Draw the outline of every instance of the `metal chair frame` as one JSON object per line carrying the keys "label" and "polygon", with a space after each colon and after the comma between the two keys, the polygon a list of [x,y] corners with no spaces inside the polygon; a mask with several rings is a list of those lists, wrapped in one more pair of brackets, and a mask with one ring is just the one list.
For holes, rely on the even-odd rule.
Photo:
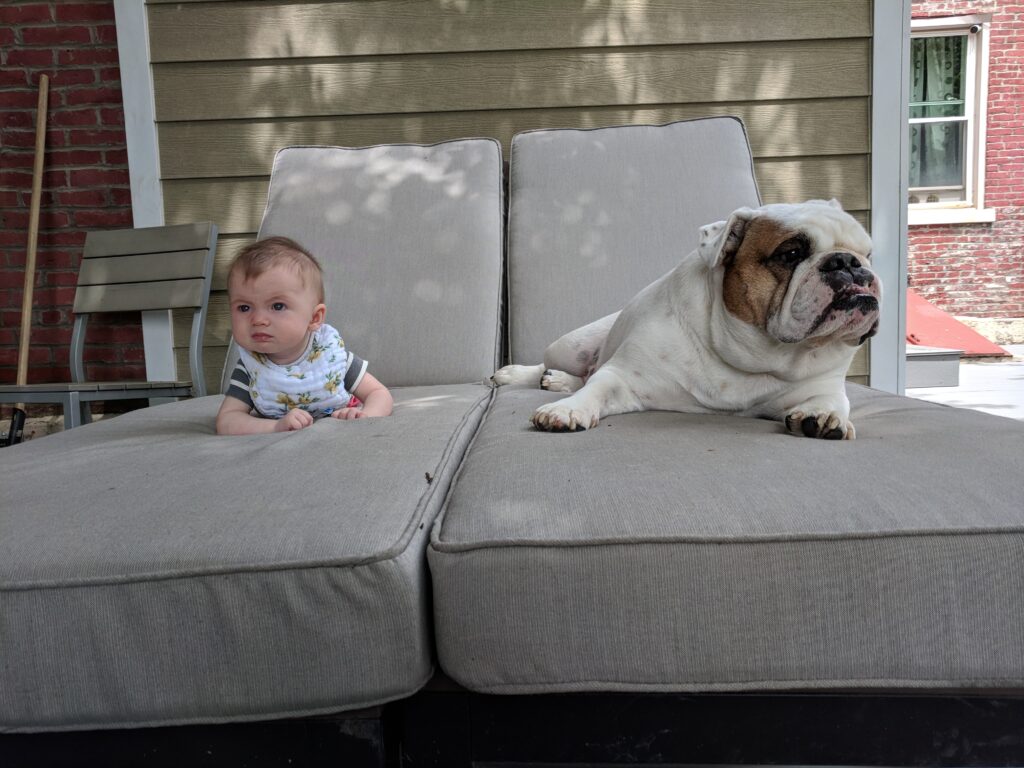
{"label": "metal chair frame", "polygon": [[[0,403],[57,403],[62,405],[65,430],[91,421],[91,402],[124,399],[174,398],[206,395],[206,389],[202,359],[202,345],[218,230],[212,222],[201,223],[123,230],[92,232],[87,234],[74,304],[75,317],[70,348],[70,366],[72,382],[0,386]],[[84,355],[87,326],[90,314],[106,312],[188,309],[193,309],[189,346],[190,379],[175,381],[89,381],[85,374]]]}

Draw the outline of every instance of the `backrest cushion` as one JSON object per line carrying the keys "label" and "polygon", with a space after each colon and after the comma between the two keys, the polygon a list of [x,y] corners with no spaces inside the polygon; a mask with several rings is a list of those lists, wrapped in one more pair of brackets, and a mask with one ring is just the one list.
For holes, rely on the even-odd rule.
{"label": "backrest cushion", "polygon": [[678,122],[659,126],[638,125],[584,130],[564,129],[531,131],[515,135],[511,144],[508,237],[509,301],[509,343],[512,362],[540,363],[545,347],[564,333],[619,309],[638,291],[669,270],[697,246],[699,226],[726,218],[736,207],[760,205],[745,128],[738,118],[720,117]]}
{"label": "backrest cushion", "polygon": [[[493,372],[500,352],[500,311],[503,217],[501,145],[490,139],[465,139],[430,145],[384,145],[360,148],[320,147],[288,147],[277,152],[259,237],[286,236],[296,240],[319,259],[324,269],[328,323],[338,328],[349,349],[369,362],[368,370],[388,386],[463,383],[483,380]],[[228,353],[228,376],[238,353]]]}

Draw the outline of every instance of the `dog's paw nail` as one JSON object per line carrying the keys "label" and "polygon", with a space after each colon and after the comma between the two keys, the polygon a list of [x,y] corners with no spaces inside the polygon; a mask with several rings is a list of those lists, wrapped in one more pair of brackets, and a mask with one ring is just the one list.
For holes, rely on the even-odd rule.
{"label": "dog's paw nail", "polygon": [[785,418],[785,426],[788,431],[795,434],[801,434],[802,431],[800,426],[804,418],[804,414],[801,412],[794,412],[789,414]]}
{"label": "dog's paw nail", "polygon": [[833,440],[854,439],[854,431],[852,425],[841,416],[833,412],[813,414],[809,414],[799,411],[794,411],[786,416],[784,420],[786,429],[791,433],[819,439]]}

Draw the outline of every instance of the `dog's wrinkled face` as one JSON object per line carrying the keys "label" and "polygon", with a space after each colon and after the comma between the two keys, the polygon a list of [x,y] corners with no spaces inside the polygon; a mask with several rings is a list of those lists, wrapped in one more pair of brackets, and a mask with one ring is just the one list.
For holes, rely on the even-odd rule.
{"label": "dog's wrinkled face", "polygon": [[881,282],[870,268],[871,240],[859,223],[832,201],[811,201],[798,205],[770,205],[757,209],[740,209],[727,221],[703,227],[700,252],[712,267],[723,269],[723,303],[731,315],[759,328],[780,342],[794,343],[812,339],[841,341],[858,345],[876,332],[881,295]]}

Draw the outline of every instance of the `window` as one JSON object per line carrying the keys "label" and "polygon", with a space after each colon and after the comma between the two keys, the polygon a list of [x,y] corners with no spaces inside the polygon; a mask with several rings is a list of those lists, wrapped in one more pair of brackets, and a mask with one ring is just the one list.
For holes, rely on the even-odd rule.
{"label": "window", "polygon": [[963,17],[913,20],[912,27],[909,98],[910,159],[909,176],[909,224],[994,221],[994,211],[983,207],[984,181],[985,108],[987,99],[988,16],[976,15]]}

